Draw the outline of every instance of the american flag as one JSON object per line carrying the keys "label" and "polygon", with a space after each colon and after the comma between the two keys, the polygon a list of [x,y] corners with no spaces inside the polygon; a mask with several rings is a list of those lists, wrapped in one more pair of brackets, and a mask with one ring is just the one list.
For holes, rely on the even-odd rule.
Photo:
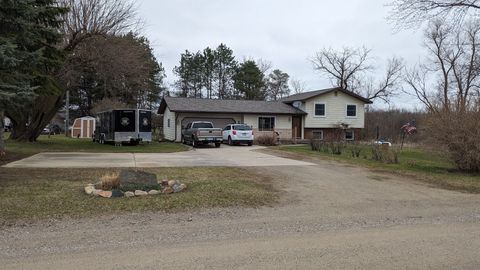
{"label": "american flag", "polygon": [[416,125],[416,121],[415,120],[411,120],[413,121],[408,122],[404,125],[401,128],[401,129],[405,134],[409,134],[410,135],[416,133],[417,131]]}

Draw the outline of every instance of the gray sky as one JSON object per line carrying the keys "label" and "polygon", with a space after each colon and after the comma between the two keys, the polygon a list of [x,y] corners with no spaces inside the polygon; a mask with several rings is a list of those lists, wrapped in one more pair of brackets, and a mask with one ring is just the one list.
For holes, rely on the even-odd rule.
{"label": "gray sky", "polygon": [[[222,42],[234,50],[234,54],[239,61],[245,58],[262,59],[272,62],[273,68],[278,68],[305,82],[308,90],[313,90],[330,87],[330,81],[314,71],[309,60],[317,51],[324,47],[339,49],[345,46],[355,47],[364,46],[372,49],[372,56],[381,66],[376,71],[380,76],[383,72],[383,67],[387,59],[393,56],[398,56],[404,58],[408,66],[417,63],[425,51],[422,47],[422,31],[406,30],[396,34],[386,20],[390,8],[384,6],[391,0],[346,0],[342,1],[324,0],[241,0],[236,1],[218,0],[182,0],[166,1],[144,0],[139,2],[139,14],[146,23],[143,31],[151,42],[158,60],[162,62],[167,72],[167,79],[170,84],[176,79],[172,72],[173,67],[178,64],[181,53],[187,49],[191,51],[201,50],[208,46],[214,48]],[[414,108],[419,103],[410,97],[402,96],[394,99],[394,106],[398,108]],[[375,107],[386,107],[377,103]]]}

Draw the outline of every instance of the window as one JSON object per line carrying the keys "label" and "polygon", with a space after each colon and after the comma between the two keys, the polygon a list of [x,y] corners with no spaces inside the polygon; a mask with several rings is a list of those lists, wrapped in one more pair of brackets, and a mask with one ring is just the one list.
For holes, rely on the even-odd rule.
{"label": "window", "polygon": [[352,130],[345,130],[345,140],[354,140],[354,131]]}
{"label": "window", "polygon": [[275,127],[275,117],[259,117],[258,120],[258,127],[260,131],[273,131]]}
{"label": "window", "polygon": [[325,116],[325,104],[321,104],[319,103],[320,104],[315,104],[315,114],[313,115],[318,116]]}
{"label": "window", "polygon": [[192,124],[193,126],[193,128],[213,128],[213,127],[212,123],[208,122],[197,122]]}
{"label": "window", "polygon": [[253,129],[249,126],[247,125],[243,125],[244,124],[240,125],[234,125],[233,128],[234,130],[245,131],[251,130]]}
{"label": "window", "polygon": [[316,130],[312,131],[312,138],[318,140],[323,140],[323,130]]}
{"label": "window", "polygon": [[224,130],[231,130],[231,126],[229,125],[225,127]]}
{"label": "window", "polygon": [[354,105],[347,105],[347,109],[346,113],[347,117],[356,117],[356,107],[358,106]]}
{"label": "window", "polygon": [[168,119],[167,122],[167,127],[170,128],[170,119]]}

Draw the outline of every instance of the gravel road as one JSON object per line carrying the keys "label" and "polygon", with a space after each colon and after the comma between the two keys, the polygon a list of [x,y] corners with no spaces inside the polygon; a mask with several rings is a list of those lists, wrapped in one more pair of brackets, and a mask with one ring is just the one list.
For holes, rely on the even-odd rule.
{"label": "gravel road", "polygon": [[461,269],[480,269],[480,196],[439,189],[409,180],[371,172],[365,169],[336,163],[322,162],[315,166],[294,166],[252,167],[248,168],[263,174],[273,175],[283,194],[281,203],[274,207],[264,207],[256,209],[205,209],[200,211],[171,214],[157,213],[129,214],[121,216],[104,216],[97,218],[50,221],[0,228],[0,269],[233,269]]}

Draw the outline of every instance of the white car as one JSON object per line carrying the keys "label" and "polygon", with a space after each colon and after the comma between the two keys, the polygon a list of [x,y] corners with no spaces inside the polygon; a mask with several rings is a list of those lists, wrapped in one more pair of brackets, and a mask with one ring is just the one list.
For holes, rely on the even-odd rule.
{"label": "white car", "polygon": [[254,139],[254,133],[251,127],[245,124],[229,124],[224,128],[222,133],[223,137],[223,142],[227,142],[229,145],[245,143],[249,145],[250,147],[253,143]]}

